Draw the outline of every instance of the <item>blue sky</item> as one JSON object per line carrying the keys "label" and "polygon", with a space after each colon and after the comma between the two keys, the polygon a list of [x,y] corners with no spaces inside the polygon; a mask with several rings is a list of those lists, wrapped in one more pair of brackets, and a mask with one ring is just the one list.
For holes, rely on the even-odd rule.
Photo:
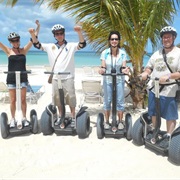
{"label": "blue sky", "polygon": [[[56,12],[49,9],[46,5],[46,4],[39,5],[35,5],[33,4],[33,0],[19,0],[17,4],[12,8],[8,6],[3,5],[1,2],[0,7],[0,25],[1,29],[0,36],[0,41],[4,44],[9,46],[9,42],[7,41],[7,37],[10,32],[17,32],[21,37],[21,46],[24,46],[28,41],[30,36],[28,30],[28,28],[32,27],[34,28],[36,27],[35,20],[37,19],[41,22],[41,27],[39,35],[39,40],[42,42],[55,42],[55,40],[51,32],[51,29],[53,25],[59,23],[65,26],[66,32],[66,40],[69,41],[78,41],[78,37],[76,32],[74,32],[73,28],[75,24],[75,22],[73,18],[72,17],[68,17],[68,14],[63,12],[59,10]],[[175,44],[180,43],[180,25],[179,27],[180,19],[180,13],[178,13],[178,16],[175,16],[173,25],[177,30],[179,34],[177,38],[176,39]],[[151,47],[152,46],[148,45],[147,50],[147,52],[151,52]],[[90,45],[83,50],[91,50]],[[34,50],[34,48],[31,49]]]}

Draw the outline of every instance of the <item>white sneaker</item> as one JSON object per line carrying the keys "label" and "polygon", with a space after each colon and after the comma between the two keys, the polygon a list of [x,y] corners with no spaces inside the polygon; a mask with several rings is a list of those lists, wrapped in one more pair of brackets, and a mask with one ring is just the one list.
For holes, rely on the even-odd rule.
{"label": "white sneaker", "polygon": [[123,122],[120,121],[118,125],[118,129],[120,130],[124,129],[124,125]]}
{"label": "white sneaker", "polygon": [[61,118],[59,117],[55,122],[56,127],[57,126],[60,125]]}
{"label": "white sneaker", "polygon": [[72,118],[71,123],[71,127],[75,127],[75,123],[76,119],[74,118]]}
{"label": "white sneaker", "polygon": [[14,128],[15,126],[15,119],[13,117],[10,122],[10,126],[9,124],[10,128]]}
{"label": "white sneaker", "polygon": [[29,126],[29,122],[26,118],[26,120],[24,120],[24,125],[25,127]]}
{"label": "white sneaker", "polygon": [[104,129],[109,129],[110,127],[109,123],[107,122],[105,122],[104,125]]}

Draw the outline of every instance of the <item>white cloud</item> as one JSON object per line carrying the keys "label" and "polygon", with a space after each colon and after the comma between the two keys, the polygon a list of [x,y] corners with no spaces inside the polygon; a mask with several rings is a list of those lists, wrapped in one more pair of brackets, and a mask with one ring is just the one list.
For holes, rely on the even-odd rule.
{"label": "white cloud", "polygon": [[40,22],[41,26],[39,36],[40,41],[43,42],[55,42],[55,40],[51,31],[52,26],[59,23],[65,26],[66,32],[66,37],[67,41],[78,41],[78,37],[76,32],[74,32],[73,28],[75,24],[75,20],[71,17],[67,17],[68,15],[67,13],[63,13],[63,12],[59,10],[57,11],[49,10],[51,9],[46,6],[46,4],[42,4],[41,6],[33,4],[33,1],[29,0],[29,2],[22,0],[20,0],[13,8],[8,6],[8,7],[2,4],[0,4],[0,8],[1,16],[0,20],[1,32],[0,31],[1,42],[7,45],[9,45],[8,40],[7,42],[7,37],[10,32],[16,32],[22,37],[21,40],[21,44],[22,46],[28,41],[30,36],[28,30],[31,27],[36,28],[35,20],[38,19]]}

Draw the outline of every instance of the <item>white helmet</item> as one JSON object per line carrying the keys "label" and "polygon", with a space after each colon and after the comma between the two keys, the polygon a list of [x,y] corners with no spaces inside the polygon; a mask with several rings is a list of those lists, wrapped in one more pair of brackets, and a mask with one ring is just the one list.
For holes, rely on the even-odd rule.
{"label": "white helmet", "polygon": [[14,32],[12,33],[10,33],[8,37],[9,42],[10,41],[15,38],[20,38],[19,34],[18,34]]}
{"label": "white helmet", "polygon": [[160,32],[161,39],[162,37],[165,33],[170,33],[176,37],[177,36],[177,32],[176,29],[170,26],[167,26],[163,28]]}
{"label": "white helmet", "polygon": [[63,26],[60,24],[55,24],[52,28],[52,32],[54,35],[55,31],[59,31],[60,30],[64,32],[65,30],[64,26]]}

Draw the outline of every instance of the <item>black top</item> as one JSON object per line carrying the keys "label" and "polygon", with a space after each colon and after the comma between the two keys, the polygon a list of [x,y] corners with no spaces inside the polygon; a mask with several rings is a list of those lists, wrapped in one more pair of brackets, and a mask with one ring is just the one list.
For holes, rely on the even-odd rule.
{"label": "black top", "polygon": [[[10,55],[8,58],[8,71],[26,71],[26,56],[22,54],[18,54],[20,55]],[[7,84],[15,84],[16,82],[15,74],[8,74],[7,77]],[[21,74],[20,77],[21,77],[20,80],[21,84],[23,82],[28,82],[27,74],[25,73],[23,74]]]}

